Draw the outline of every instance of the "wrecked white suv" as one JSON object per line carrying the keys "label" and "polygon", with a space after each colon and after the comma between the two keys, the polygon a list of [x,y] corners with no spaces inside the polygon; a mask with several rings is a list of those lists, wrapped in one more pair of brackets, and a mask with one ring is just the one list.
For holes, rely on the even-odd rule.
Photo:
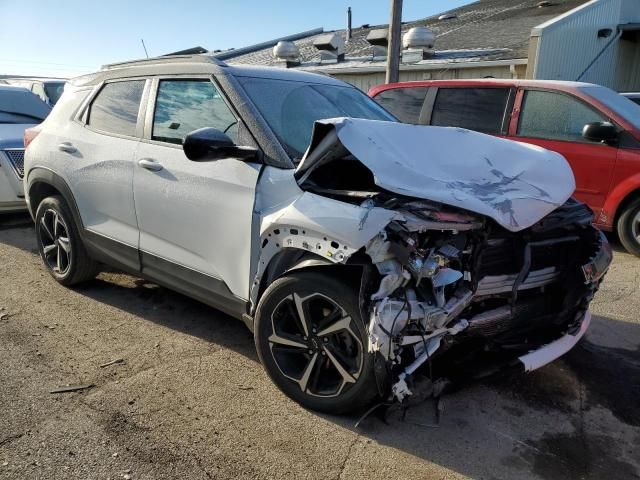
{"label": "wrecked white suv", "polygon": [[590,323],[589,304],[612,258],[606,238],[591,226],[591,211],[570,198],[575,184],[570,168],[560,155],[535,147],[464,130],[400,124],[360,91],[331,78],[287,70],[228,66],[209,56],[176,56],[109,66],[68,83],[63,96],[26,150],[25,192],[35,222],[40,255],[51,275],[61,284],[72,285],[93,277],[106,263],[191,296],[244,321],[254,331],[258,354],[268,374],[287,395],[309,408],[329,412],[345,412],[378,401],[403,401],[415,393],[418,379],[427,383],[502,367],[532,370],[564,354],[581,338]]}

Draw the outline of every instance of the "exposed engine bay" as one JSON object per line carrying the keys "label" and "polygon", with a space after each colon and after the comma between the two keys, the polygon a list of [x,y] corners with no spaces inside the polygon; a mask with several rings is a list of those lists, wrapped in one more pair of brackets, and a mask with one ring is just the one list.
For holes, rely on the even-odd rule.
{"label": "exposed engine bay", "polygon": [[403,218],[392,222],[366,246],[366,251],[373,261],[381,280],[367,292],[365,309],[368,313],[369,350],[385,363],[394,399],[401,401],[411,394],[410,377],[420,366],[452,350],[464,352],[457,358],[468,358],[475,352],[485,356],[504,357],[509,364],[520,354],[536,349],[580,327],[590,302],[611,259],[611,251],[603,246],[601,234],[591,226],[591,211],[580,203],[570,199],[565,205],[529,229],[516,233],[509,232],[492,222],[423,201],[403,202],[397,207]]}

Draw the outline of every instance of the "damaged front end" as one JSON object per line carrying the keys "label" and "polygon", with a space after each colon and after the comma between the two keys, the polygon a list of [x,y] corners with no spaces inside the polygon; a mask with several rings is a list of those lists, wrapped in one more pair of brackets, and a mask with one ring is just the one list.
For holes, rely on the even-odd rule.
{"label": "damaged front end", "polygon": [[[430,369],[433,383],[438,379],[433,376],[481,375],[506,366],[519,366],[526,370],[537,368],[555,359],[573,346],[586,329],[588,306],[611,260],[611,251],[605,237],[591,226],[591,212],[581,202],[570,201],[530,228],[516,233],[510,232],[490,221],[483,221],[468,215],[448,211],[425,202],[402,203],[397,209],[406,220],[394,220],[365,247],[380,276],[380,283],[365,294],[369,316],[369,351],[384,363],[391,395],[400,402],[411,394],[412,375],[424,364],[437,359]],[[538,357],[531,352],[546,348]],[[563,340],[567,336],[575,337],[575,342]],[[562,345],[551,346],[560,340]]]}
{"label": "damaged front end", "polygon": [[[350,206],[361,215],[353,238],[358,238],[331,260],[345,264],[356,252],[364,252],[372,262],[363,279],[360,299],[363,317],[368,319],[368,351],[375,355],[379,392],[390,400],[405,401],[413,392],[416,372],[427,363],[432,387],[441,378],[482,375],[508,366],[530,371],[554,360],[571,348],[585,332],[590,318],[587,308],[613,258],[606,237],[592,226],[592,213],[585,205],[569,198],[576,184],[564,158],[545,150],[458,129],[438,129],[338,118],[317,123],[311,145],[295,174],[298,183],[306,193]],[[449,149],[442,151],[442,137],[450,137]],[[435,150],[437,157],[425,158],[424,152]],[[385,225],[372,234],[371,227]]]}

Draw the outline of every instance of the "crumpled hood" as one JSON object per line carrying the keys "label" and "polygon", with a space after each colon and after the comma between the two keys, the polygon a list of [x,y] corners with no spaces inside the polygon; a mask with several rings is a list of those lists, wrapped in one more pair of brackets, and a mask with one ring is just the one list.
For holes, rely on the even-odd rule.
{"label": "crumpled hood", "polygon": [[[575,181],[572,171],[563,156],[536,146],[503,139],[459,128],[421,126],[398,123],[350,118],[335,118],[316,122],[310,146],[295,172],[296,179],[301,182],[308,177],[315,167],[351,154],[373,173],[376,185],[392,192],[406,196],[427,199],[488,216],[510,231],[517,231],[530,227],[565,202],[575,190]],[[341,174],[336,167],[336,176]]]}
{"label": "crumpled hood", "polygon": [[23,136],[26,129],[34,126],[36,124],[0,124],[0,149],[11,148],[22,148],[24,145]]}

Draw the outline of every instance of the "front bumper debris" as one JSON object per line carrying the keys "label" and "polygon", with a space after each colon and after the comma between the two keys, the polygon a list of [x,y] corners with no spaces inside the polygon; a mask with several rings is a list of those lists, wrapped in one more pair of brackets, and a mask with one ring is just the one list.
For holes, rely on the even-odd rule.
{"label": "front bumper debris", "polygon": [[519,362],[523,365],[526,372],[535,370],[554,361],[572,349],[585,334],[591,323],[591,313],[588,309],[583,317],[579,330],[573,334],[569,333],[558,339],[540,348],[518,358]]}
{"label": "front bumper debris", "polygon": [[599,230],[599,235],[600,247],[595,255],[591,258],[589,262],[582,266],[582,270],[585,278],[585,284],[594,283],[598,282],[604,275],[607,271],[612,261],[613,256],[611,247],[603,232]]}

